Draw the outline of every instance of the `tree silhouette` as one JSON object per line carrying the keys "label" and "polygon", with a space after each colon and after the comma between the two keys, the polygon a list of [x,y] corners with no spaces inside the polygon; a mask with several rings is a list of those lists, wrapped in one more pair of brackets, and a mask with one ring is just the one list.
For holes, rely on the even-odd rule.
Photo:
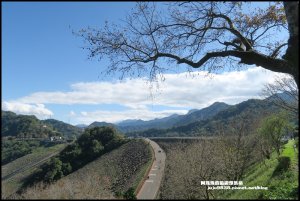
{"label": "tree silhouette", "polygon": [[[161,61],[176,62],[180,64],[185,64],[193,68],[206,69],[210,72],[226,66],[255,65],[276,72],[291,74],[299,86],[299,73],[298,69],[299,61],[298,26],[299,2],[287,1],[283,3],[277,2],[270,2],[268,7],[264,9],[260,8],[247,12],[241,7],[250,3],[232,2],[181,2],[169,3],[168,10],[161,10],[157,3],[138,2],[134,10],[126,17],[124,26],[111,24],[107,22],[105,26],[99,30],[90,28],[80,30],[77,34],[82,37],[89,44],[85,47],[89,52],[90,59],[97,56],[101,59],[105,56],[111,60],[106,73],[122,72],[122,79],[124,75],[139,76],[148,71],[150,80],[154,80],[166,70],[162,65]],[[289,34],[289,39],[282,41],[270,36],[285,29]]]}

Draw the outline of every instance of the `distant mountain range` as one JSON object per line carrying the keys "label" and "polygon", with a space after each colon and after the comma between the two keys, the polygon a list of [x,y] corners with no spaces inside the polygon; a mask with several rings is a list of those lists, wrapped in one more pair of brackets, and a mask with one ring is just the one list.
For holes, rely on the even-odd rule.
{"label": "distant mountain range", "polygon": [[280,99],[289,104],[294,102],[298,102],[296,98],[295,97],[296,93],[297,94],[299,93],[296,91],[290,91],[292,92],[288,92],[278,93],[273,95],[265,99],[271,101],[275,101],[279,99]]}
{"label": "distant mountain range", "polygon": [[[35,137],[44,137],[56,135],[62,135],[66,137],[79,136],[85,128],[91,128],[97,126],[109,126],[113,127],[129,136],[189,136],[212,135],[216,132],[216,128],[219,124],[225,126],[238,119],[247,118],[250,120],[260,117],[268,113],[276,112],[278,109],[272,101],[273,97],[269,97],[263,100],[251,99],[232,106],[222,102],[216,102],[209,106],[200,110],[194,109],[183,115],[174,114],[167,117],[147,121],[141,120],[125,120],[119,123],[115,124],[104,122],[98,122],[96,121],[89,125],[80,124],[75,126],[54,119],[42,120],[38,120],[34,115],[16,115],[15,113],[7,111],[2,111],[2,129],[1,127],[2,136]],[[281,96],[288,99],[287,95],[283,94]]]}
{"label": "distant mountain range", "polygon": [[76,124],[78,125],[74,125],[77,127],[83,129],[89,126],[85,124]]}
{"label": "distant mountain range", "polygon": [[[204,118],[200,115],[194,115],[192,119],[190,115],[186,115],[188,118],[182,118],[182,123],[177,126],[172,127],[165,129],[160,129],[154,128],[146,130],[126,133],[126,135],[131,136],[157,137],[180,136],[203,136],[214,135],[220,132],[220,126],[222,130],[230,134],[230,124],[234,124],[235,122],[246,121],[250,123],[246,125],[247,129],[246,130],[250,132],[253,127],[252,124],[257,119],[271,113],[277,112],[280,108],[277,108],[275,104],[267,100],[250,99],[235,105],[229,106],[228,105],[224,108],[218,112],[218,110],[211,110],[220,104],[214,104],[207,108],[202,109],[202,112],[205,111],[206,117]],[[191,113],[191,114],[195,114],[199,111]]]}
{"label": "distant mountain range", "polygon": [[210,106],[199,110],[195,109],[189,111],[186,115],[182,115],[174,114],[170,116],[164,118],[151,120],[147,121],[139,120],[126,120],[119,123],[115,125],[120,131],[127,133],[127,132],[140,131],[150,129],[163,129],[170,128],[176,126],[182,126],[196,121],[203,120],[207,119],[213,116],[219,112],[228,108],[230,106],[225,103],[221,102],[215,102],[214,104],[210,105]]}

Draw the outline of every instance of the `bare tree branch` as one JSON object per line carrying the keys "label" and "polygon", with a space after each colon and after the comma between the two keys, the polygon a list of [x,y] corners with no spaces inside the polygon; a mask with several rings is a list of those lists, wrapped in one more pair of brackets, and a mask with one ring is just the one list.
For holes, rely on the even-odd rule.
{"label": "bare tree branch", "polygon": [[277,76],[274,83],[272,83],[266,84],[261,94],[264,98],[269,97],[268,99],[280,108],[290,112],[290,114],[294,117],[292,118],[298,119],[299,109],[298,105],[299,99],[299,92],[296,84],[294,80],[291,76],[287,77],[279,77]]}
{"label": "bare tree branch", "polygon": [[[88,29],[79,31],[77,35],[81,36],[89,44],[86,48],[90,53],[90,59],[97,56],[111,58],[112,64],[109,68],[109,72],[123,71],[127,73],[142,69],[151,73],[151,78],[155,77],[153,73],[164,72],[159,70],[164,58],[170,63],[185,64],[193,68],[207,69],[211,71],[218,68],[217,63],[229,61],[231,66],[250,65],[256,65],[272,71],[286,73],[292,75],[298,87],[299,80],[298,65],[298,58],[292,50],[297,50],[298,46],[295,42],[298,29],[292,17],[297,12],[294,7],[300,5],[296,3],[283,3],[272,3],[265,9],[257,9],[249,14],[241,12],[242,3],[223,2],[197,2],[169,3],[169,8],[159,7],[156,3],[138,2],[135,10],[126,17],[125,26],[119,26],[107,23],[102,30]],[[287,24],[292,33],[293,40],[278,41],[268,36],[275,31],[286,31]],[[288,53],[283,58],[279,58],[279,51],[288,43]],[[234,65],[232,58],[236,58],[240,61]]]}

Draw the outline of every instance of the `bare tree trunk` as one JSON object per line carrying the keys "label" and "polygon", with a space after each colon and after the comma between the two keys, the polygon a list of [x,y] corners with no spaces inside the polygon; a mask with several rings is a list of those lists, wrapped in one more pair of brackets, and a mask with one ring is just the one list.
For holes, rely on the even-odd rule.
{"label": "bare tree trunk", "polygon": [[283,57],[292,66],[293,70],[293,76],[296,82],[298,89],[299,87],[299,56],[298,58],[299,52],[299,38],[298,40],[299,32],[299,1],[284,1],[284,6],[287,20],[288,24],[288,28],[290,36],[288,42],[288,47],[286,53]]}

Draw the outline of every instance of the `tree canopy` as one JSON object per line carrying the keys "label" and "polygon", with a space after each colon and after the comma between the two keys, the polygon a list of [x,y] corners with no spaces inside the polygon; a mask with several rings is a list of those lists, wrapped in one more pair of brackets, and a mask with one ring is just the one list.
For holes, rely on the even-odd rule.
{"label": "tree canopy", "polygon": [[276,151],[279,157],[281,152],[280,151],[282,147],[283,143],[282,139],[286,136],[291,132],[293,132],[293,127],[289,121],[287,114],[288,113],[282,112],[280,113],[275,115],[275,114],[269,116],[264,119],[261,126],[258,130],[258,132],[261,136],[263,138],[267,140]]}
{"label": "tree canopy", "polygon": [[[269,7],[258,7],[250,11],[241,7],[248,3],[236,2],[176,2],[168,3],[168,8],[164,10],[156,3],[139,2],[131,13],[126,16],[123,24],[116,25],[106,22],[106,26],[99,30],[91,28],[83,29],[76,33],[89,44],[85,47],[89,52],[89,57],[109,57],[110,63],[106,73],[122,72],[122,75],[139,76],[148,71],[151,80],[156,79],[158,74],[163,73],[166,69],[160,61],[167,61],[171,63],[186,64],[191,67],[205,69],[210,72],[226,66],[236,67],[240,65],[256,65],[272,71],[286,73],[292,75],[298,86],[299,82],[298,67],[298,55],[299,51],[298,42],[298,28],[299,2],[269,2]],[[275,32],[286,31],[290,36],[285,39],[276,39]],[[255,2],[259,6],[261,2]]]}

